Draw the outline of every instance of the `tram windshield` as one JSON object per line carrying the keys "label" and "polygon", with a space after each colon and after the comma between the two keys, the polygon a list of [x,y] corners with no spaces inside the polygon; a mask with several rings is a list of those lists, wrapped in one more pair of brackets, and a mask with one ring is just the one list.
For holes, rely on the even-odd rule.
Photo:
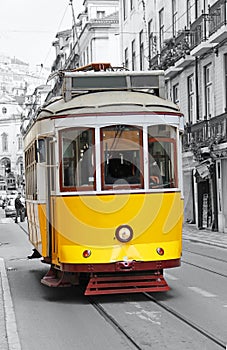
{"label": "tram windshield", "polygon": [[149,170],[150,188],[168,188],[177,187],[177,178],[176,145],[176,128],[166,125],[158,125],[149,127],[148,132],[148,140],[149,162]]}
{"label": "tram windshield", "polygon": [[[95,142],[95,128],[68,128],[60,132],[60,152],[61,156],[60,169],[60,176],[61,190],[66,191],[82,191],[95,190],[98,184],[102,190],[120,189],[144,189],[144,165],[149,168],[146,171],[146,184],[149,179],[149,189],[156,189],[175,188],[178,186],[176,141],[177,135],[177,129],[168,125],[155,125],[148,127],[148,144],[146,148],[148,149],[148,162],[144,160],[143,133],[143,129],[135,126],[123,125],[112,125],[100,129],[100,145]],[[96,164],[95,153],[100,154],[101,151],[101,158],[99,164]]]}
{"label": "tram windshield", "polygon": [[127,186],[139,188],[143,188],[143,183],[142,140],[142,132],[139,128],[123,125],[117,125],[101,129],[102,153],[102,189],[110,189],[114,187],[122,187]]}
{"label": "tram windshield", "polygon": [[61,139],[62,156],[61,167],[61,183],[63,187],[68,190],[75,190],[78,186],[82,190],[89,186],[92,189],[94,186],[94,169],[95,165],[94,156],[94,149],[93,145],[94,141],[94,129],[88,129],[75,128],[62,131],[60,135]]}

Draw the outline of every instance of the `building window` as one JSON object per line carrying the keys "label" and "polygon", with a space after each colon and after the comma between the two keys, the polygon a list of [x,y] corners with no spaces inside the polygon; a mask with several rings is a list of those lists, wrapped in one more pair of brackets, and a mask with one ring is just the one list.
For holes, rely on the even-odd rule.
{"label": "building window", "polygon": [[211,70],[211,64],[210,64],[204,67],[204,74],[205,98],[205,116],[210,118],[211,116],[211,105],[212,87]]}
{"label": "building window", "polygon": [[87,65],[89,62],[89,48],[87,46],[86,52],[87,60]]}
{"label": "building window", "polygon": [[2,113],[5,114],[7,113],[7,108],[5,107],[2,108]]}
{"label": "building window", "polygon": [[[225,78],[225,109],[227,112],[227,54],[225,54],[224,57],[224,62]],[[226,126],[227,128],[227,123]]]}
{"label": "building window", "polygon": [[17,136],[18,150],[22,150],[23,147],[22,138],[20,135]]}
{"label": "building window", "polygon": [[3,133],[2,136],[2,151],[4,152],[8,152],[8,135],[5,133]]}
{"label": "building window", "polygon": [[135,63],[136,57],[135,44],[135,40],[133,40],[132,43],[131,47],[132,53],[132,70],[135,70],[136,66],[136,61]]}
{"label": "building window", "polygon": [[193,122],[194,120],[194,76],[192,75],[188,77],[187,85],[188,91],[188,122]]}
{"label": "building window", "polygon": [[134,0],[130,0],[130,10],[132,11],[134,8]]}
{"label": "building window", "polygon": [[128,51],[128,48],[126,48],[124,53],[125,55],[124,61],[125,63],[124,64],[126,68],[129,68]]}
{"label": "building window", "polygon": [[199,0],[195,0],[195,19],[199,18],[198,17],[199,9]]}
{"label": "building window", "polygon": [[139,38],[140,52],[140,70],[143,70],[144,68],[144,50],[143,35],[143,30],[141,30],[139,34]]}
{"label": "building window", "polygon": [[123,19],[125,20],[127,18],[128,6],[128,0],[123,0]]}
{"label": "building window", "polygon": [[105,11],[97,11],[96,14],[97,19],[101,19],[105,17]]}
{"label": "building window", "polygon": [[162,8],[159,12],[159,39],[160,49],[162,48],[164,41],[164,8]]}
{"label": "building window", "polygon": [[19,174],[22,175],[23,175],[24,170],[23,167],[23,162],[20,162],[19,165]]}
{"label": "building window", "polygon": [[[152,51],[153,45],[153,39],[152,24],[152,20],[150,20],[148,24],[148,44],[149,48],[148,46],[149,54],[149,64],[150,62],[150,60],[153,56],[153,49]],[[150,64],[148,65],[150,66]]]}
{"label": "building window", "polygon": [[176,0],[172,0],[172,19],[173,37],[176,37],[177,31],[177,11]]}
{"label": "building window", "polygon": [[191,20],[191,0],[187,0],[187,20],[186,18],[187,23],[187,27],[188,29],[190,28]]}
{"label": "building window", "polygon": [[177,104],[179,103],[179,84],[177,84],[173,86],[173,102]]}
{"label": "building window", "polygon": [[149,59],[150,59],[157,54],[157,36],[155,35],[154,34],[152,30],[153,21],[151,19],[148,24],[148,37],[149,43],[148,41],[149,49]]}

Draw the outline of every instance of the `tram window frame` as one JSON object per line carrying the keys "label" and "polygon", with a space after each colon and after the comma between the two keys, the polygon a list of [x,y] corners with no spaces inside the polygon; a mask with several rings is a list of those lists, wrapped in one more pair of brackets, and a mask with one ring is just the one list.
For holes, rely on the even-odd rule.
{"label": "tram window frame", "polygon": [[[108,190],[137,189],[144,189],[144,175],[143,152],[143,129],[137,126],[125,125],[110,125],[100,129],[101,151],[101,178],[102,190]],[[135,137],[127,137],[119,142],[120,138],[119,138],[124,132],[133,132],[138,133],[138,142],[135,142]],[[125,176],[119,177],[116,171],[117,170],[123,174],[125,171]],[[139,173],[129,176],[130,171],[134,171]],[[115,133],[114,137],[107,137],[106,135],[109,131],[109,136],[111,136],[111,133]],[[108,145],[107,140],[110,140],[110,149],[107,149]],[[130,145],[134,148],[130,151]],[[129,141],[127,146],[125,140]],[[118,135],[118,142],[115,141]],[[139,154],[139,161],[136,159]],[[112,165],[110,163],[112,159]]]}
{"label": "tram window frame", "polygon": [[[177,132],[176,128],[168,125],[158,125],[154,126],[150,126],[148,129],[148,142],[149,164],[149,189],[157,189],[176,188],[178,187],[177,156],[177,147],[176,142]],[[150,147],[153,143],[154,147],[156,142],[160,149],[163,153],[150,154]],[[151,132],[152,128],[158,130],[156,135]],[[167,145],[169,145],[171,149],[167,150]]]}
{"label": "tram window frame", "polygon": [[[92,191],[96,189],[95,172],[95,163],[96,165],[95,156],[95,128],[79,127],[74,127],[65,129],[59,131],[59,145],[60,165],[59,169],[60,189],[62,192],[79,191]],[[71,180],[68,185],[64,182],[66,178],[65,174],[67,162],[69,163],[68,167],[71,173]],[[88,142],[84,143],[83,150],[82,147],[82,142],[80,145],[80,136],[82,140],[86,136],[82,134],[87,132],[91,132]],[[82,176],[83,174],[83,178],[87,177],[87,181],[82,184],[81,182]],[[70,157],[66,157],[66,151],[71,152],[71,156],[69,152],[68,154]],[[66,141],[68,139],[68,146],[67,148]],[[73,137],[73,133],[76,133],[75,137]]]}
{"label": "tram window frame", "polygon": [[46,162],[46,143],[44,138],[40,139],[38,139],[36,145],[37,162],[39,163],[43,163]]}
{"label": "tram window frame", "polygon": [[25,169],[26,189],[26,195],[27,199],[37,200],[37,159],[36,155],[37,155],[35,142],[33,142],[29,148],[25,151]]}

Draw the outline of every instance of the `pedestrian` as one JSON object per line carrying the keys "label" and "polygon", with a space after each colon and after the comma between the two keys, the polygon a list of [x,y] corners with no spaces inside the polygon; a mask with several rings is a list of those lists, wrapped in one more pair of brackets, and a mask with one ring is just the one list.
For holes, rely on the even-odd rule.
{"label": "pedestrian", "polygon": [[18,217],[20,216],[21,212],[21,211],[24,207],[24,205],[22,203],[20,197],[21,199],[21,193],[18,193],[18,194],[15,200],[15,206],[16,212],[15,223],[19,222],[18,221]]}

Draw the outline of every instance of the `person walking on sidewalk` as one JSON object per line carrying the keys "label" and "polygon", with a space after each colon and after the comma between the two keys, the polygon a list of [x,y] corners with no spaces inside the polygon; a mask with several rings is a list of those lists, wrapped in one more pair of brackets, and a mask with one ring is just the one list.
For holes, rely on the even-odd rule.
{"label": "person walking on sidewalk", "polygon": [[24,206],[22,203],[20,197],[21,199],[21,193],[18,193],[18,194],[15,200],[15,206],[16,212],[15,223],[19,222],[18,221],[18,217],[21,217],[21,211],[23,210]]}

